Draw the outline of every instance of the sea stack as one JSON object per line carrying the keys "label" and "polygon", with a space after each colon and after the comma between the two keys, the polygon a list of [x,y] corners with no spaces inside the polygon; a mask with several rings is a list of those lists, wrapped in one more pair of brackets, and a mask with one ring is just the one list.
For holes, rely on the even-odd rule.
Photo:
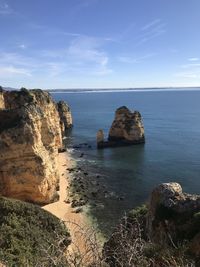
{"label": "sea stack", "polygon": [[56,103],[52,99],[49,93],[41,90],[28,90],[24,88],[20,91],[0,91],[0,194],[4,196],[41,204],[46,204],[54,201],[57,197],[56,190],[59,181],[58,158],[58,150],[62,148],[62,139],[61,122],[65,123],[64,115],[67,116],[66,112],[61,118],[59,114]]}
{"label": "sea stack", "polygon": [[134,111],[132,112],[125,106],[121,106],[123,107],[118,108],[115,113],[115,118],[113,122],[109,132],[108,141],[101,141],[100,143],[98,137],[97,140],[97,147],[99,148],[110,147],[125,146],[129,145],[145,143],[144,128],[141,115],[138,111]]}

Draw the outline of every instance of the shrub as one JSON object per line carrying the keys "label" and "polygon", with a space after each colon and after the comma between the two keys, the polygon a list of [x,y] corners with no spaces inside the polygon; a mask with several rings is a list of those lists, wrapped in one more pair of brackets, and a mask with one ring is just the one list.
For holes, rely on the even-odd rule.
{"label": "shrub", "polygon": [[[52,259],[56,257],[56,253],[52,248],[55,244],[58,252],[60,249],[64,250],[70,243],[70,236],[64,224],[60,222],[60,220],[38,206],[20,201],[1,197],[0,202],[0,260],[4,262],[9,266],[37,266],[39,261],[44,264],[39,266],[54,266],[56,265],[51,265]],[[47,249],[51,257],[49,258],[45,257]],[[61,258],[60,253],[57,257]]]}

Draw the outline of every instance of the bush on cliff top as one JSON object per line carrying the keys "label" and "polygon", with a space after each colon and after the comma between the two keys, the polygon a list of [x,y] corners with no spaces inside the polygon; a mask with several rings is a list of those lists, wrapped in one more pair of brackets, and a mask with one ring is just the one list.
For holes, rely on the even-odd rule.
{"label": "bush on cliff top", "polygon": [[122,219],[120,224],[116,228],[109,240],[104,244],[103,255],[109,267],[120,267],[124,266],[129,267],[135,266],[136,267],[191,267],[199,266],[197,262],[197,266],[194,261],[187,254],[187,244],[183,243],[176,247],[172,247],[167,245],[162,245],[151,242],[146,231],[146,217],[148,210],[146,206],[142,206],[133,210],[126,216]]}
{"label": "bush on cliff top", "polygon": [[[56,258],[56,254],[59,250],[59,258],[60,256],[60,250],[66,248],[70,243],[70,237],[68,232],[64,225],[60,221],[59,219],[46,211],[35,205],[11,199],[0,197],[0,261],[5,262],[7,266],[56,266],[51,262]],[[62,258],[62,263],[59,263],[59,266],[65,266]],[[48,260],[47,254],[50,256]],[[61,241],[58,245],[58,240]],[[56,245],[57,249],[54,250]]]}

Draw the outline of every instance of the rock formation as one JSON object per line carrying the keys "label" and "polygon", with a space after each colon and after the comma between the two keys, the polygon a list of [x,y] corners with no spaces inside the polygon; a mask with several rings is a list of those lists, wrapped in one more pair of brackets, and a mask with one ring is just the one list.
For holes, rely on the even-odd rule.
{"label": "rock formation", "polygon": [[103,130],[99,129],[101,130],[98,130],[96,138],[97,138],[97,146],[99,147],[100,145],[100,148],[102,143],[103,145],[104,141],[104,134]]}
{"label": "rock formation", "polygon": [[[128,145],[144,143],[145,142],[144,131],[144,126],[143,126],[141,114],[137,111],[131,112],[127,107],[123,106],[119,108],[118,108],[115,113],[115,118],[113,122],[109,132],[108,141],[103,141],[99,140],[99,137],[97,140],[97,144],[98,148],[109,147],[121,146]],[[98,132],[98,138],[100,133],[101,132]]]}
{"label": "rock formation", "polygon": [[0,105],[0,194],[4,196],[41,204],[45,204],[53,201],[56,197],[56,188],[59,180],[58,163],[58,149],[62,147],[62,138],[60,124],[60,119],[57,107],[48,93],[41,90],[29,90],[23,89],[20,91],[0,91],[0,98],[1,100]]}
{"label": "rock formation", "polygon": [[[109,240],[104,245],[103,253],[107,263],[111,266],[115,267],[120,266],[126,266],[127,261],[132,266],[164,266],[168,267],[177,266],[200,266],[200,195],[194,195],[183,193],[181,186],[177,183],[162,183],[153,190],[149,201],[147,205],[139,207],[131,211],[128,215],[124,217],[116,228]],[[166,264],[162,264],[164,261]]]}
{"label": "rock formation", "polygon": [[59,101],[57,104],[57,108],[60,116],[60,124],[62,132],[62,135],[65,136],[67,132],[68,128],[69,129],[73,126],[72,119],[71,111],[69,106],[63,101]]}
{"label": "rock formation", "polygon": [[200,195],[193,195],[182,192],[181,186],[177,183],[163,183],[154,189],[151,195],[148,211],[147,218],[147,231],[150,238],[153,242],[164,244],[173,242],[176,244],[187,239],[190,243],[190,249],[196,256],[200,256]]}

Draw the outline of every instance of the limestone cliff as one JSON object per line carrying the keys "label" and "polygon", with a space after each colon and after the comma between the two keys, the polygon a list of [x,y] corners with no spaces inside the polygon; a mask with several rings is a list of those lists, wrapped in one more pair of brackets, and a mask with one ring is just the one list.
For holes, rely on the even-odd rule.
{"label": "limestone cliff", "polygon": [[29,90],[23,89],[20,91],[13,91],[9,92],[5,91],[0,92],[0,98],[2,102],[0,113],[0,194],[4,196],[10,197],[41,204],[52,202],[56,196],[56,189],[59,177],[57,157],[58,153],[58,149],[62,147],[62,138],[60,124],[60,119],[57,107],[48,93],[41,90]]}
{"label": "limestone cliff", "polygon": [[57,108],[59,113],[60,119],[60,124],[62,132],[62,135],[65,136],[69,128],[70,129],[73,125],[71,111],[69,106],[63,101],[59,101],[57,104]]}

